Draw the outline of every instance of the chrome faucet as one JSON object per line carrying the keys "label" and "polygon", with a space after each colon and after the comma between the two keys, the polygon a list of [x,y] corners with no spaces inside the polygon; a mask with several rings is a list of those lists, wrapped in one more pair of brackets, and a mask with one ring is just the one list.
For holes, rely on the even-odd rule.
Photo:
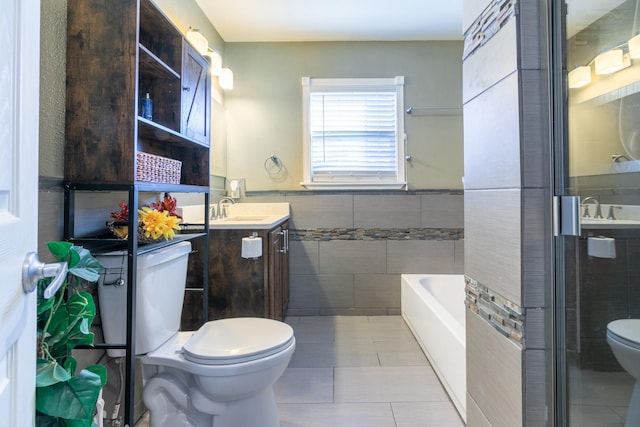
{"label": "chrome faucet", "polygon": [[594,218],[598,219],[599,218],[603,218],[601,211],[601,208],[600,203],[596,198],[592,197],[588,197],[582,200],[582,204],[584,207],[584,212],[583,217],[588,218],[590,217],[589,210],[589,206],[588,208],[587,202],[592,202],[594,203],[596,207],[596,211],[594,217]]}
{"label": "chrome faucet", "polygon": [[[235,204],[235,200],[233,198],[229,197],[223,197],[218,201],[217,206],[217,218],[226,218],[227,216],[227,211],[225,207],[224,208],[224,204],[228,202],[228,203]],[[216,212],[213,212],[212,215],[213,219],[215,219]]]}

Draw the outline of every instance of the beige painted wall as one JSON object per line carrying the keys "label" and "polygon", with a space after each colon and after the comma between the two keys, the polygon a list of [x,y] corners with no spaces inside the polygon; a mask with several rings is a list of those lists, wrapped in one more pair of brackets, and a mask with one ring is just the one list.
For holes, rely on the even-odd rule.
{"label": "beige painted wall", "polygon": [[[225,93],[225,102],[227,126],[227,176],[231,178],[246,178],[247,191],[280,190],[302,190],[302,108],[301,77],[382,77],[405,76],[405,107],[462,107],[462,42],[306,42],[302,43],[226,43],[225,62],[234,72],[234,89]],[[406,116],[405,127],[408,139],[408,153],[413,157],[407,168],[410,189],[462,189],[463,149],[462,116],[423,116]],[[285,164],[286,174],[271,178],[264,169],[265,159],[275,153]]]}

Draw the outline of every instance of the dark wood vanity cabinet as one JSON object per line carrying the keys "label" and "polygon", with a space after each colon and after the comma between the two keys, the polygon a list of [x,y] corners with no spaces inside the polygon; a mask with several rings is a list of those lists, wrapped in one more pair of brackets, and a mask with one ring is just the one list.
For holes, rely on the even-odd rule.
{"label": "dark wood vanity cabinet", "polygon": [[[211,229],[209,235],[209,281],[208,320],[233,317],[261,317],[282,320],[288,304],[289,294],[288,220],[270,229]],[[262,256],[256,259],[242,259],[242,238],[251,236],[254,232],[262,239]],[[195,311],[202,306],[195,299],[192,304]],[[188,327],[189,319],[183,316],[183,328]],[[199,288],[200,284],[188,283],[187,287]],[[195,261],[188,267],[196,269]],[[199,276],[188,274],[189,277],[197,278]],[[194,319],[200,317],[194,312]],[[201,239],[194,244],[200,245]],[[200,247],[194,246],[197,251]]]}

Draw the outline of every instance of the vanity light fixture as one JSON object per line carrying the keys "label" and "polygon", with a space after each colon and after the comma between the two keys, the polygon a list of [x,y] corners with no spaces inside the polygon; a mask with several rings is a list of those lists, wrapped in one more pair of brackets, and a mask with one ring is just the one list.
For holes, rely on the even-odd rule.
{"label": "vanity light fixture", "polygon": [[211,76],[219,76],[222,69],[222,58],[219,52],[209,47],[208,50],[204,55],[210,59],[210,72]]}
{"label": "vanity light fixture", "polygon": [[231,69],[225,67],[220,70],[220,75],[219,73],[218,80],[219,86],[223,89],[228,90],[233,89],[233,73]]}
{"label": "vanity light fixture", "polygon": [[191,44],[201,55],[205,55],[208,51],[209,47],[208,46],[208,42],[204,35],[197,29],[191,29],[187,31],[186,38]]}
{"label": "vanity light fixture", "polygon": [[630,58],[636,59],[640,58],[640,33],[629,40],[628,43],[629,54]]}
{"label": "vanity light fixture", "polygon": [[624,54],[622,49],[616,48],[599,54],[594,60],[595,64],[595,73],[598,75],[602,75],[611,74],[631,65],[629,56],[628,54]]}
{"label": "vanity light fixture", "polygon": [[591,82],[591,66],[580,66],[568,73],[568,82],[569,88],[579,88],[585,86]]}

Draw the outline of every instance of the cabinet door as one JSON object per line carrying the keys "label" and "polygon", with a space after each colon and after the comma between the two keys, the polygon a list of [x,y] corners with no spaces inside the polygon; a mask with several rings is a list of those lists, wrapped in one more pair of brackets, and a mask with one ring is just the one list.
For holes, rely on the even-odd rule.
{"label": "cabinet door", "polygon": [[282,274],[281,278],[282,294],[282,317],[286,312],[288,306],[289,298],[289,222],[282,223],[283,237],[283,250],[281,258],[281,264]]}
{"label": "cabinet door", "polygon": [[283,232],[281,226],[270,231],[269,236],[269,242],[270,246],[269,255],[269,279],[270,301],[270,310],[269,317],[280,320],[283,316],[283,308],[282,304],[283,300],[282,273],[282,260],[284,245]]}
{"label": "cabinet door", "polygon": [[181,109],[181,133],[205,145],[209,147],[210,131],[210,79],[208,62],[197,53],[188,43],[184,42],[183,57],[182,84]]}
{"label": "cabinet door", "polygon": [[286,222],[270,232],[269,237],[270,248],[269,259],[270,303],[270,317],[281,320],[284,316],[288,304],[289,294],[288,232],[288,222]]}

